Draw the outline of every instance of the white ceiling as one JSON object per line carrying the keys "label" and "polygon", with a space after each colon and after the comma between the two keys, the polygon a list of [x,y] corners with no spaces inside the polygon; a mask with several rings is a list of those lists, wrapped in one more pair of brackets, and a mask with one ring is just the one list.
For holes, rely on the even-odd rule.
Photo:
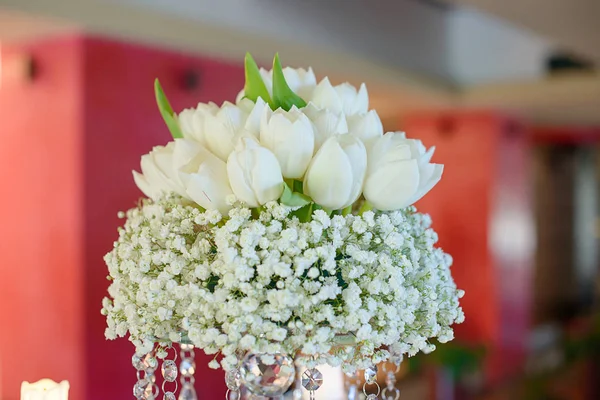
{"label": "white ceiling", "polygon": [[[557,18],[555,11],[543,11],[544,18],[522,18],[516,23],[464,7],[433,7],[424,2],[409,0],[374,2],[359,1],[273,0],[0,0],[0,41],[16,40],[77,30],[175,48],[241,62],[246,51],[251,51],[260,62],[268,63],[275,52],[279,51],[285,64],[301,66],[312,65],[318,75],[333,75],[335,80],[363,81],[368,84],[373,104],[381,114],[393,116],[416,109],[439,107],[470,107],[489,106],[513,110],[518,103],[525,115],[537,121],[582,119],[581,110],[587,107],[585,121],[600,121],[590,104],[600,104],[600,93],[592,89],[582,108],[579,93],[581,82],[561,87],[561,95],[571,101],[566,108],[568,115],[558,111],[560,103],[548,103],[545,99],[544,65],[546,57],[559,44],[578,43],[569,47],[594,55],[578,34],[596,35],[598,27],[586,27],[590,18],[583,18],[580,24],[570,19],[577,13],[593,13],[595,6],[585,9],[577,5],[571,15],[564,11],[566,25],[582,25],[575,31],[562,27],[544,35],[545,18]],[[540,14],[539,9],[534,7],[535,0],[456,0],[456,3],[471,3],[512,18],[510,12]],[[566,3],[586,4],[587,0],[540,0],[558,4],[567,9]],[[530,94],[528,103],[522,101],[521,88],[516,82],[525,82],[523,88]],[[504,8],[494,7],[496,3],[507,4]],[[589,78],[596,88],[597,78]],[[542,27],[534,34],[533,25]]]}
{"label": "white ceiling", "polygon": [[575,51],[600,63],[600,1],[596,0],[447,0],[453,3],[476,8],[511,22],[520,27],[544,36],[550,40],[566,49]]}

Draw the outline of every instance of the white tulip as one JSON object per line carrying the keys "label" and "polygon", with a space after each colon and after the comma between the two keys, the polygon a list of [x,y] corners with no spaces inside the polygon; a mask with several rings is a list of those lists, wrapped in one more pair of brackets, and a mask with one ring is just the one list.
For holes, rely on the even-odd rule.
{"label": "white tulip", "polygon": [[266,107],[262,118],[260,134],[260,143],[273,152],[279,163],[284,178],[295,179],[301,179],[304,175],[305,171],[313,156],[315,139],[312,125],[307,116],[294,106],[288,111],[281,109],[272,112],[269,107]]}
{"label": "white tulip", "polygon": [[320,206],[333,210],[342,209],[354,203],[361,194],[367,166],[367,156],[365,148],[362,142],[353,136],[345,134],[333,136],[325,141],[313,159],[307,170],[304,181],[304,193],[311,197]]}
{"label": "white tulip", "polygon": [[[302,68],[297,69],[289,67],[285,67],[283,70],[284,76],[288,85],[292,91],[306,101],[311,97],[316,85],[316,78],[313,71],[310,67],[306,70]],[[273,73],[272,70],[267,70],[263,68],[260,68],[260,72],[264,83],[270,95],[272,95],[273,78],[272,80]],[[239,102],[245,95],[244,89],[238,95],[236,100]]]}
{"label": "white tulip", "polygon": [[375,141],[383,135],[383,125],[376,111],[372,110],[364,114],[356,114],[347,117],[348,131],[350,134],[360,139],[364,143],[366,148],[369,149]]}
{"label": "white tulip", "polygon": [[242,110],[246,112],[248,116],[244,125],[244,131],[258,138],[261,126],[261,119],[265,109],[270,109],[262,98],[257,99],[256,103],[248,99],[245,98],[240,100],[237,104]]}
{"label": "white tulip", "polygon": [[257,141],[251,137],[244,137],[239,140],[235,150],[229,156],[227,163],[227,171],[231,187],[236,197],[250,207],[257,207],[271,201],[279,199],[283,191],[283,179],[280,166],[274,154],[268,149],[259,145]]}
{"label": "white tulip", "polygon": [[367,112],[368,108],[368,95],[366,87],[363,83],[358,90],[353,86],[348,83],[344,83],[336,86],[332,86],[328,78],[324,78],[316,87],[310,100],[319,107],[328,109],[338,114],[343,112],[346,115],[363,114]]}
{"label": "white tulip", "polygon": [[315,141],[315,154],[318,150],[327,139],[336,134],[348,133],[348,127],[345,116],[341,113],[335,113],[327,109],[322,109],[317,106],[311,102],[301,110],[312,122],[313,126]]}
{"label": "white tulip", "polygon": [[233,194],[227,174],[227,168],[226,163],[206,149],[202,148],[190,162],[179,170],[179,176],[188,197],[201,206],[206,209],[215,209],[219,211],[225,216],[232,206],[226,202],[227,196]]}
{"label": "white tulip", "polygon": [[[246,102],[240,106],[227,102],[224,103],[221,107],[206,114],[204,120],[204,136],[207,148],[224,161],[226,161],[229,155],[233,150],[240,137],[250,134],[255,135],[258,133],[257,127],[259,123],[259,119],[265,106],[265,102],[260,98],[255,104],[246,98]],[[250,104],[254,104],[250,109]]]}
{"label": "white tulip", "polygon": [[429,164],[434,151],[433,146],[428,152],[420,140],[406,139],[404,133],[394,133],[390,132],[377,139],[369,151],[368,156],[369,160],[364,190],[364,196],[374,207],[380,210],[396,210],[410,206],[428,192],[441,178],[443,171],[443,165],[435,164]]}
{"label": "white tulip", "polygon": [[215,114],[219,108],[215,103],[211,102],[207,104],[203,103],[199,103],[196,108],[184,109],[178,116],[179,123],[184,137],[196,140],[197,141],[204,146],[206,146],[204,121],[207,114]]}
{"label": "white tulip", "polygon": [[182,196],[187,198],[186,191],[179,177],[179,170],[186,165],[195,157],[202,147],[198,142],[190,139],[176,139],[165,146],[155,146],[152,151],[141,158],[141,163],[142,175],[133,170],[134,180],[137,185],[144,194],[150,198],[155,199],[163,193],[172,191]]}

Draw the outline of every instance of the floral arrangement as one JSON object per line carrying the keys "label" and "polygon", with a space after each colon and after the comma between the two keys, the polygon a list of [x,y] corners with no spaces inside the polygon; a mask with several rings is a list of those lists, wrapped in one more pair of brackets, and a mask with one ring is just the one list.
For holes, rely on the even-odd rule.
{"label": "floral arrangement", "polygon": [[156,81],[157,104],[174,139],[165,146],[158,146],[141,158],[141,173],[133,171],[134,181],[147,198],[123,215],[126,220],[112,251],[105,256],[111,283],[101,311],[107,318],[106,338],[112,339],[128,335],[141,355],[150,351],[156,342],[185,340],[215,357],[209,366],[229,370],[237,366],[239,353],[284,353],[310,358],[312,363],[342,364],[346,371],[362,369],[395,356],[435,350],[432,337],[443,343],[453,339],[452,325],[465,319],[458,302],[464,291],[458,290],[450,273],[451,257],[435,246],[437,235],[430,227],[431,220],[411,206],[440,180],[444,166],[430,163],[434,151],[399,132],[384,133],[377,111],[368,110],[368,95],[364,83],[358,90],[347,82],[334,87],[326,77],[318,83],[312,70],[282,68],[277,55],[271,72],[260,69],[248,54],[245,61],[246,84],[235,103],[201,104],[176,115]]}

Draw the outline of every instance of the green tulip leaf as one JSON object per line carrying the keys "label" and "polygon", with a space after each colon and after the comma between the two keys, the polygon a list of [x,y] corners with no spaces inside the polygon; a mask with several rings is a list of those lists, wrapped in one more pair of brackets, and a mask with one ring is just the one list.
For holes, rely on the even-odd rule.
{"label": "green tulip leaf", "polygon": [[283,193],[280,198],[280,202],[285,205],[292,207],[302,207],[312,202],[311,198],[303,194],[297,192],[293,192],[289,185],[284,182],[284,189]]}
{"label": "green tulip leaf", "polygon": [[294,106],[301,108],[306,106],[307,104],[303,99],[291,90],[286,81],[278,54],[276,54],[273,63],[273,105],[274,109],[281,108],[286,111],[288,111]]}
{"label": "green tulip leaf", "polygon": [[244,91],[245,97],[255,102],[256,102],[259,97],[263,99],[266,103],[273,104],[267,88],[263,80],[258,66],[250,53],[246,53],[245,60],[245,82]]}
{"label": "green tulip leaf", "polygon": [[156,101],[160,112],[173,138],[182,138],[183,136],[177,117],[172,108],[162,88],[158,79],[155,79],[155,85],[154,83]]}

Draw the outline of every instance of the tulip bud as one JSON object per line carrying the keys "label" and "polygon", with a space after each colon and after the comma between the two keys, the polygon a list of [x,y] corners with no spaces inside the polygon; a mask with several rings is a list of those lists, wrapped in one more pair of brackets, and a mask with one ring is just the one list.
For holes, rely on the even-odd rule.
{"label": "tulip bud", "polygon": [[204,121],[207,114],[215,114],[219,108],[216,104],[211,102],[207,104],[199,103],[196,108],[185,109],[178,115],[178,119],[184,138],[187,138],[195,140],[204,146],[206,146]]}
{"label": "tulip bud", "polygon": [[347,117],[348,128],[348,132],[362,141],[367,149],[371,147],[375,140],[382,136],[383,136],[383,128],[382,123],[376,111],[372,110],[364,114],[356,114]]}
{"label": "tulip bud", "polygon": [[233,193],[228,180],[226,163],[207,150],[202,148],[190,162],[179,170],[179,176],[188,197],[201,206],[206,209],[215,209],[219,211],[223,214],[227,213],[231,207],[226,201],[226,198]]}
{"label": "tulip bud", "polygon": [[382,210],[395,210],[407,207],[414,203],[430,190],[441,178],[443,170],[443,165],[429,164],[434,148],[427,152],[420,140],[406,139],[404,133],[393,133],[389,132],[375,141],[369,152],[369,160],[364,191],[365,198],[376,208]]}
{"label": "tulip bud", "polygon": [[333,136],[325,141],[311,162],[306,173],[303,186],[305,194],[309,195],[320,206],[333,210],[342,209],[354,203],[361,194],[367,165],[367,157],[365,148],[362,142],[353,136],[345,134]]}
{"label": "tulip bud", "polygon": [[283,180],[281,169],[276,157],[271,151],[264,147],[260,146],[256,140],[250,137],[244,137],[240,139],[236,148],[229,156],[227,163],[227,171],[231,187],[236,197],[250,207],[257,207],[270,201],[277,200],[281,195],[284,189]]}
{"label": "tulip bud", "polygon": [[368,95],[366,87],[363,83],[358,91],[355,87],[347,83],[335,86],[332,86],[328,78],[324,78],[316,87],[313,93],[311,100],[314,104],[321,108],[326,108],[338,114],[343,112],[346,115],[363,114],[367,112],[368,108]]}
{"label": "tulip bud", "polygon": [[279,109],[273,112],[267,107],[264,112],[261,124],[260,137],[261,144],[273,152],[279,163],[284,178],[295,179],[300,179],[303,177],[307,167],[311,160],[314,149],[314,134],[312,125],[307,116],[294,106],[287,112],[281,109]]}
{"label": "tulip bud", "polygon": [[262,98],[258,98],[255,104],[250,99],[242,99],[237,105],[227,102],[224,103],[220,109],[213,110],[205,115],[204,136],[207,148],[224,161],[227,161],[228,156],[233,150],[240,137],[247,135],[257,136],[260,126],[260,118],[266,105]]}
{"label": "tulip bud", "polygon": [[316,106],[311,102],[305,107],[301,111],[312,121],[315,139],[315,148],[314,152],[315,154],[318,150],[327,139],[336,134],[348,133],[348,127],[345,116],[341,113],[337,114],[327,109],[322,109]]}
{"label": "tulip bud", "polygon": [[142,174],[133,171],[135,181],[140,190],[149,197],[155,199],[162,193],[170,192],[174,192],[188,199],[186,191],[179,177],[179,169],[189,163],[196,155],[202,147],[196,141],[189,139],[176,139],[165,146],[155,146],[150,153],[142,156],[141,162]]}

